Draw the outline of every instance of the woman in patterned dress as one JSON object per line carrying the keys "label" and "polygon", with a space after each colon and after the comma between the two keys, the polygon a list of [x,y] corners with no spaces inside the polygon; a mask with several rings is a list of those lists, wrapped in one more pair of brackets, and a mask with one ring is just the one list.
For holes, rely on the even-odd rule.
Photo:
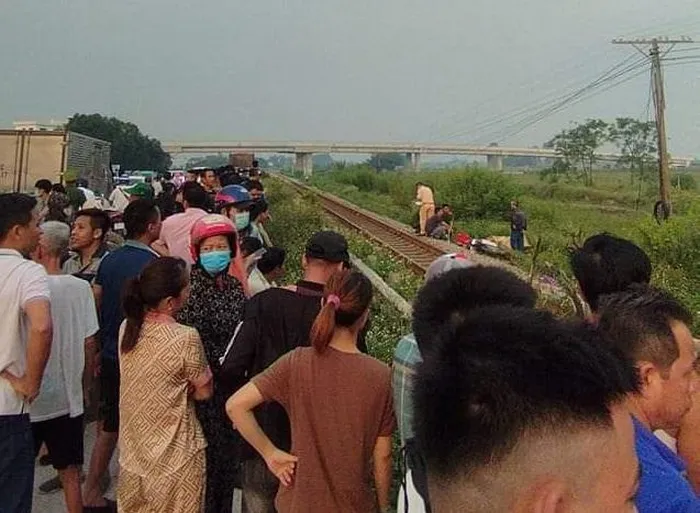
{"label": "woman in patterned dress", "polygon": [[193,403],[211,398],[213,391],[212,377],[198,333],[195,329],[177,323],[173,317],[188,299],[189,279],[184,260],[166,257],[154,261],[126,286],[123,304],[126,317],[120,331],[120,473],[118,491],[118,511],[126,513],[202,513],[204,504],[205,462],[206,442]]}
{"label": "woman in patterned dress", "polygon": [[240,259],[237,236],[233,222],[224,216],[211,213],[197,221],[191,230],[191,246],[194,263],[191,272],[191,291],[189,299],[177,318],[183,323],[196,328],[201,337],[208,361],[214,377],[214,394],[211,400],[197,404],[197,414],[203,428],[207,442],[207,464],[206,513],[231,513],[234,487],[238,479],[240,437],[233,429],[225,413],[226,394],[217,386],[217,377],[220,366],[219,360],[224,354],[242,317],[246,297],[240,281],[234,276],[232,270]]}

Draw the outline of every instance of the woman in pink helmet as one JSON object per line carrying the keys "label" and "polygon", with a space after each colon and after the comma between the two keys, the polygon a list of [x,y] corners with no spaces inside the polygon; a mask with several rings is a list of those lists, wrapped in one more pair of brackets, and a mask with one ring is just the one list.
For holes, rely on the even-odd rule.
{"label": "woman in pink helmet", "polygon": [[203,217],[194,224],[191,231],[191,250],[194,263],[191,272],[191,292],[188,300],[178,317],[178,321],[198,329],[214,379],[214,396],[209,400],[197,404],[197,414],[203,429],[208,445],[206,453],[207,461],[206,513],[231,512],[234,486],[237,479],[238,458],[237,449],[239,444],[237,435],[228,422],[224,408],[226,399],[217,385],[220,362],[242,316],[246,298],[242,283],[237,276],[242,269],[236,228],[229,218],[215,213]]}

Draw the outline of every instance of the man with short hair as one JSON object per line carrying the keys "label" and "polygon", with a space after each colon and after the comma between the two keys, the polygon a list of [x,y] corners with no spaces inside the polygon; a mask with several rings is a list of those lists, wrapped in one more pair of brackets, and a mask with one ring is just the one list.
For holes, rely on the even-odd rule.
{"label": "man with short hair", "polygon": [[32,254],[32,259],[47,270],[52,304],[53,340],[51,355],[47,363],[40,392],[30,409],[35,452],[45,443],[52,464],[59,474],[60,484],[64,491],[68,513],[81,513],[83,509],[80,479],[80,470],[83,463],[83,427],[84,397],[88,397],[87,393],[92,375],[95,349],[95,336],[99,328],[94,300],[90,284],[83,279],[62,274],[61,259],[68,247],[70,228],[62,222],[51,221],[41,225],[42,233],[39,244]]}
{"label": "man with short hair", "polygon": [[123,246],[105,256],[98,270],[93,287],[99,310],[101,331],[100,366],[100,403],[98,432],[91,458],[89,471],[84,488],[84,500],[86,506],[104,508],[109,506],[107,500],[102,497],[99,482],[107,469],[118,439],[119,421],[119,379],[118,348],[119,328],[124,319],[122,307],[122,291],[126,282],[140,273],[146,265],[160,256],[151,247],[152,243],[158,239],[161,227],[160,211],[152,200],[138,199],[130,204],[124,212],[124,221],[127,239]]}
{"label": "man with short hair", "polygon": [[650,259],[644,251],[631,241],[617,237],[607,233],[601,233],[588,238],[581,247],[573,250],[570,256],[570,264],[584,299],[588,304],[593,314],[597,313],[599,300],[603,295],[622,292],[634,284],[649,284],[652,273],[652,267]]}
{"label": "man with short hair", "polygon": [[[543,311],[509,306],[491,306],[453,317],[430,335],[431,349],[418,371],[414,395],[415,413],[414,418],[417,443],[426,461],[432,511],[475,513],[509,512],[522,513],[633,513],[640,469],[635,455],[633,424],[623,402],[627,394],[638,390],[633,365],[608,347],[596,332],[581,323],[568,324]],[[420,329],[425,332],[433,323]]]}
{"label": "man with short hair", "polygon": [[251,196],[254,201],[257,201],[264,198],[264,187],[262,183],[259,179],[251,179],[247,182],[246,187],[250,192]]}
{"label": "man with short hair", "polygon": [[394,396],[394,404],[402,447],[405,451],[407,467],[405,486],[399,491],[398,511],[403,511],[407,504],[410,512],[419,513],[431,510],[428,495],[424,459],[416,447],[414,436],[413,392],[416,371],[422,360],[421,352],[429,352],[432,345],[431,337],[453,318],[466,316],[470,311],[479,307],[498,304],[534,308],[536,295],[532,287],[512,273],[496,267],[475,266],[465,254],[447,254],[435,259],[426,272],[425,283],[414,304],[414,326],[419,331],[404,336],[396,346],[392,367],[392,384]]}
{"label": "man with short hair", "polygon": [[690,328],[693,320],[692,314],[669,293],[650,286],[634,285],[625,292],[607,296],[601,300],[598,325],[610,344],[636,364],[640,385],[639,390],[628,395],[626,405],[634,418],[636,451],[642,468],[641,484],[636,502],[639,513],[659,513],[700,512],[700,500],[685,477],[686,469],[684,462],[652,433],[657,429],[674,430],[678,428],[685,413],[690,410],[695,386],[694,364],[697,357]]}
{"label": "man with short hair", "polygon": [[197,182],[199,176],[197,171],[193,169],[187,169],[185,175],[185,182]]}
{"label": "man with short hair", "polygon": [[524,233],[527,229],[527,216],[520,207],[519,202],[513,199],[510,206],[511,210],[510,217],[511,230],[510,239],[511,248],[515,251],[522,252],[525,248],[525,244]]}
{"label": "man with short hair", "polygon": [[447,239],[450,233],[451,226],[447,221],[453,214],[451,207],[447,204],[443,204],[434,215],[427,219],[425,226],[426,234],[432,238],[439,239]]}
{"label": "man with short hair", "polygon": [[52,184],[50,180],[46,179],[41,179],[36,181],[34,186],[35,188],[36,196],[38,200],[38,205],[39,217],[41,223],[48,213],[48,200],[50,195],[52,191]]}
{"label": "man with short hair", "polygon": [[52,327],[49,286],[46,271],[39,265],[26,259],[39,243],[37,200],[23,194],[0,194],[0,427],[0,507],[3,513],[31,513],[34,476],[34,452],[29,414],[29,405],[39,392],[44,369],[50,353],[52,337]]}
{"label": "man with short hair", "polygon": [[172,215],[163,221],[160,237],[167,247],[171,256],[182,258],[191,266],[194,262],[190,249],[190,232],[192,227],[196,222],[207,214],[205,207],[207,203],[207,193],[201,185],[195,182],[186,182],[183,186],[182,190],[183,204],[185,212]]}
{"label": "man with short hair", "polygon": [[77,212],[70,235],[69,247],[72,255],[64,262],[62,269],[65,274],[71,274],[92,284],[97,273],[100,263],[108,251],[105,241],[111,227],[111,221],[108,213],[96,208],[82,210]]}
{"label": "man with short hair", "polygon": [[[295,286],[284,288],[271,288],[252,297],[246,306],[243,320],[236,332],[223,359],[220,377],[221,385],[231,394],[253,377],[263,371],[283,355],[297,347],[308,346],[311,327],[320,310],[324,285],[330,277],[349,263],[348,243],[342,235],[331,231],[322,231],[313,235],[308,242],[302,261],[304,276]],[[249,513],[266,513],[275,511],[274,500],[279,484],[278,479],[268,470],[264,461],[255,450],[246,444],[242,450],[243,468],[242,475],[244,508]],[[261,426],[276,446],[283,450],[289,450],[291,443],[289,420],[283,408],[279,404],[269,403],[256,410],[256,416]]]}

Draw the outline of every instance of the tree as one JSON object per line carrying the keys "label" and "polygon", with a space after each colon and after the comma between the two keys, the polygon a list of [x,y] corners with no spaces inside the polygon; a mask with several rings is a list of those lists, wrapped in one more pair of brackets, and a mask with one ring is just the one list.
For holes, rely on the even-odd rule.
{"label": "tree", "polygon": [[580,171],[580,176],[586,186],[593,186],[593,170],[596,160],[595,154],[599,147],[609,140],[609,130],[607,122],[597,119],[590,119],[582,124],[576,124],[573,129],[563,130],[544,146],[554,148],[562,162],[559,167],[567,169],[576,169]]}
{"label": "tree", "polygon": [[227,155],[219,153],[215,155],[206,155],[202,157],[197,157],[191,158],[187,161],[186,165],[186,169],[190,169],[199,167],[216,168],[227,165],[229,161],[229,159]]}
{"label": "tree", "polygon": [[407,156],[402,153],[384,153],[380,154],[373,154],[367,162],[367,164],[373,168],[378,172],[381,170],[387,170],[392,171],[398,168],[407,166],[408,161]]}
{"label": "tree", "polygon": [[160,172],[167,170],[172,162],[169,154],[162,150],[160,140],[144,135],[134,123],[125,122],[113,117],[106,117],[99,114],[76,114],[67,121],[66,129],[72,131],[107,141],[111,143],[111,163],[120,165],[123,170],[152,170]]}
{"label": "tree", "polygon": [[641,200],[643,182],[653,179],[653,163],[655,159],[656,149],[656,126],[654,122],[644,122],[631,118],[617,118],[615,122],[610,128],[609,138],[616,145],[622,155],[619,161],[622,165],[628,166],[630,170],[630,183],[634,184],[635,176],[638,181],[638,191],[636,203],[637,209]]}

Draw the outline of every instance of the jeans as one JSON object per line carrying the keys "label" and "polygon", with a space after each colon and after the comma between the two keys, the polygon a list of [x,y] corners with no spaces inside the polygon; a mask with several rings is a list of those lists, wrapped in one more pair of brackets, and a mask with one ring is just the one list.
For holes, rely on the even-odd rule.
{"label": "jeans", "polygon": [[274,503],[279,485],[279,481],[277,477],[269,471],[266,464],[262,458],[257,457],[243,462],[242,487],[243,513],[275,513],[276,509]]}
{"label": "jeans", "polygon": [[32,431],[28,413],[21,415],[0,415],[0,513],[31,513],[32,507],[32,497],[34,481],[34,448]]}
{"label": "jeans", "polygon": [[524,251],[524,235],[522,231],[511,231],[510,240],[511,248],[516,251]]}

